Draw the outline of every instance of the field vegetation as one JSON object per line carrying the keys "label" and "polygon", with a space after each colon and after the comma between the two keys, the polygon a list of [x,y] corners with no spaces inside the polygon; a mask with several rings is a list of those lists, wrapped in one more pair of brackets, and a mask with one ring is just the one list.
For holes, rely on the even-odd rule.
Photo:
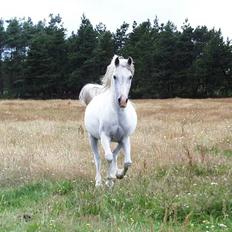
{"label": "field vegetation", "polygon": [[[132,158],[133,164],[126,177],[122,180],[117,180],[112,190],[104,187],[96,189],[94,185],[95,169],[87,136],[83,123],[83,118],[85,107],[75,100],[49,100],[43,101],[23,100],[0,100],[0,231],[232,231],[232,99],[214,99],[194,100],[177,98],[164,100],[138,100],[134,102],[138,115],[138,127],[132,138]],[[105,177],[107,164],[102,155],[103,163],[102,172]],[[121,166],[123,156],[119,160]]]}

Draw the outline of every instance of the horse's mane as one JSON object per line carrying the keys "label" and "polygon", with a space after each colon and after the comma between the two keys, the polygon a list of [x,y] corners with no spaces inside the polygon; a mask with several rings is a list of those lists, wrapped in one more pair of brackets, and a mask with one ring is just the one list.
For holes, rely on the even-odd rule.
{"label": "horse's mane", "polygon": [[113,74],[115,67],[115,59],[118,57],[120,61],[119,64],[120,66],[125,67],[129,70],[131,71],[132,75],[134,75],[134,64],[128,65],[127,60],[128,59],[125,59],[121,56],[114,55],[111,61],[111,62],[107,67],[106,73],[105,74],[101,80],[102,86],[105,88],[103,89],[108,89],[111,85],[111,78]]}
{"label": "horse's mane", "polygon": [[114,55],[112,59],[110,64],[107,67],[106,73],[105,74],[101,80],[101,85],[97,84],[87,84],[82,88],[80,93],[79,96],[80,101],[86,104],[87,105],[92,99],[94,97],[105,91],[110,88],[111,84],[111,78],[115,69],[115,60],[118,56],[119,60],[119,66],[125,67],[126,68],[131,71],[132,75],[134,75],[134,65],[132,61],[131,65],[128,65],[128,60],[120,56]]}

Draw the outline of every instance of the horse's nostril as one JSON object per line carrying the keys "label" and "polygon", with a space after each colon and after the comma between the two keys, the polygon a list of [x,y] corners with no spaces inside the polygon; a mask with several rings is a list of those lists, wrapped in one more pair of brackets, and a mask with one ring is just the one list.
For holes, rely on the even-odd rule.
{"label": "horse's nostril", "polygon": [[126,104],[128,101],[128,97],[126,100]]}
{"label": "horse's nostril", "polygon": [[118,98],[118,102],[120,105],[121,98],[122,97]]}

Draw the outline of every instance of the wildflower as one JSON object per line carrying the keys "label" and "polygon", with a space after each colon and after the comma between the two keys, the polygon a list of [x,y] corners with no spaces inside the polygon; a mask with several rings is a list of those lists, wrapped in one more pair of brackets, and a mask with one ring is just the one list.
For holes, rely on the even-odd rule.
{"label": "wildflower", "polygon": [[132,218],[130,218],[132,225],[134,223],[134,219]]}
{"label": "wildflower", "polygon": [[219,184],[215,182],[211,182],[211,185],[217,185]]}
{"label": "wildflower", "polygon": [[203,220],[202,222],[206,224],[210,223],[209,222],[208,220]]}
{"label": "wildflower", "polygon": [[225,224],[219,223],[218,226],[223,228],[227,228],[227,226]]}

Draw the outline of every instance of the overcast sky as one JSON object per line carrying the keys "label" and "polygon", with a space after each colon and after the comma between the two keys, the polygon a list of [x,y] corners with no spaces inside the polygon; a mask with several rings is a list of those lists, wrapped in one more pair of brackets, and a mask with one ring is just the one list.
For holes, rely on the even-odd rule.
{"label": "overcast sky", "polygon": [[135,20],[139,23],[149,19],[153,21],[156,15],[160,21],[165,23],[169,20],[173,22],[180,30],[180,28],[186,18],[188,18],[190,23],[193,27],[200,25],[205,25],[210,29],[214,27],[217,29],[221,28],[224,38],[228,37],[232,40],[232,15],[231,11],[232,7],[232,0],[146,0],[0,0],[0,18],[7,19],[14,17],[31,17],[35,24],[38,20],[47,19],[50,13],[56,14],[60,14],[64,23],[64,27],[68,29],[69,33],[77,30],[80,24],[81,15],[84,13],[94,26],[100,22],[104,23],[113,33],[124,21],[130,24]]}

